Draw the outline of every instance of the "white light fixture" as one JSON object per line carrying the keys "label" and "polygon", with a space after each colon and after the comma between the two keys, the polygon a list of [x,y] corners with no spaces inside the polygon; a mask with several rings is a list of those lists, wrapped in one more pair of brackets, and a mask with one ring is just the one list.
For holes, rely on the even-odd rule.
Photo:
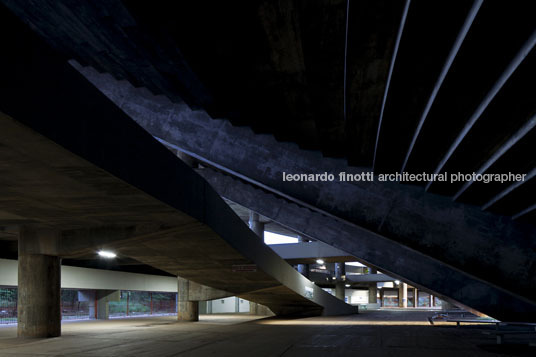
{"label": "white light fixture", "polygon": [[326,266],[325,265],[321,265],[320,267],[319,265],[319,269],[324,270],[326,270]]}
{"label": "white light fixture", "polygon": [[108,259],[115,258],[117,255],[115,253],[108,251],[101,250],[97,252],[99,256],[100,256],[104,258],[110,258]]}
{"label": "white light fixture", "polygon": [[336,277],[334,276],[333,275],[332,280],[336,280]]}
{"label": "white light fixture", "polygon": [[316,263],[321,265],[324,264],[324,260],[322,259],[318,259],[317,258]]}
{"label": "white light fixture", "polygon": [[351,286],[350,284],[345,284],[345,288],[346,286],[347,288]]}
{"label": "white light fixture", "polygon": [[398,284],[396,285],[400,284],[400,281],[399,280],[395,280],[395,284]]}

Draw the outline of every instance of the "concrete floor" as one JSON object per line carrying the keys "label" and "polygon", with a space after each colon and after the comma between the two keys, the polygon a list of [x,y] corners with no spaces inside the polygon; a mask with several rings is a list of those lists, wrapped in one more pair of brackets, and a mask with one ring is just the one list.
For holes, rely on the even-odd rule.
{"label": "concrete floor", "polygon": [[0,327],[0,356],[218,356],[376,356],[427,356],[431,357],[446,356],[534,356],[536,349],[527,346],[527,341],[511,339],[515,344],[497,346],[492,336],[482,334],[482,329],[490,329],[490,326],[471,326],[456,328],[451,324],[429,325],[425,318],[433,312],[415,311],[380,310],[368,311],[358,315],[339,317],[320,317],[289,320],[272,318],[262,319],[246,315],[202,315],[199,323],[177,322],[174,317],[132,318],[119,320],[67,322],[62,325],[63,337],[48,339],[16,339],[16,327]]}

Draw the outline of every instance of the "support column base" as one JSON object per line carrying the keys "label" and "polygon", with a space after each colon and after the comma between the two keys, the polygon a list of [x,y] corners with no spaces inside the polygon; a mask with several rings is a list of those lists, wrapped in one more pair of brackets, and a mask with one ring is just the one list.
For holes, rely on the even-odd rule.
{"label": "support column base", "polygon": [[194,322],[199,321],[199,301],[179,301],[177,317],[177,321],[187,321]]}
{"label": "support column base", "polygon": [[40,338],[57,337],[61,335],[61,316],[60,305],[61,301],[60,278],[61,265],[59,257],[36,254],[20,254],[18,260],[18,318],[17,337]]}

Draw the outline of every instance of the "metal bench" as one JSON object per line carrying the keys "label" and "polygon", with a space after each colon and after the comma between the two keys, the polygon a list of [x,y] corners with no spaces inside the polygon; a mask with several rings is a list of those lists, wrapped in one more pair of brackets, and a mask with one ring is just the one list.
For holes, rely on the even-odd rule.
{"label": "metal bench", "polygon": [[460,327],[461,323],[466,323],[487,324],[495,324],[498,330],[500,322],[499,320],[491,319],[478,319],[472,318],[474,319],[460,318],[459,319],[453,318],[449,318],[444,321],[449,322],[456,322],[457,327]]}
{"label": "metal bench", "polygon": [[[504,336],[507,335],[517,335],[534,334],[536,337],[536,330],[534,331],[503,331],[497,330],[499,331],[482,331],[483,334],[490,335],[496,335],[496,340],[497,344],[502,344],[504,340]],[[530,344],[531,346],[535,343],[531,342]]]}

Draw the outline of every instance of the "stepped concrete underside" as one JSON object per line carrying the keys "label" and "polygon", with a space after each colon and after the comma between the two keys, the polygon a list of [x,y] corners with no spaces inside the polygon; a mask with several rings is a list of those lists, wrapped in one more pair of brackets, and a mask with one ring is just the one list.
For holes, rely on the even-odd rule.
{"label": "stepped concrete underside", "polygon": [[[64,60],[15,19],[8,17],[12,28],[19,28],[18,39],[13,38],[6,43],[9,55],[3,57],[2,113],[0,119],[0,154],[2,169],[0,192],[0,226],[20,226],[23,231],[39,232],[39,240],[25,242],[25,252],[67,257],[95,254],[97,249],[110,248],[118,253],[167,272],[268,306],[277,314],[336,314],[353,313],[357,310],[325,292],[302,276],[267,247],[232,211],[207,182],[123,113]],[[235,267],[248,266],[246,272]]]}

